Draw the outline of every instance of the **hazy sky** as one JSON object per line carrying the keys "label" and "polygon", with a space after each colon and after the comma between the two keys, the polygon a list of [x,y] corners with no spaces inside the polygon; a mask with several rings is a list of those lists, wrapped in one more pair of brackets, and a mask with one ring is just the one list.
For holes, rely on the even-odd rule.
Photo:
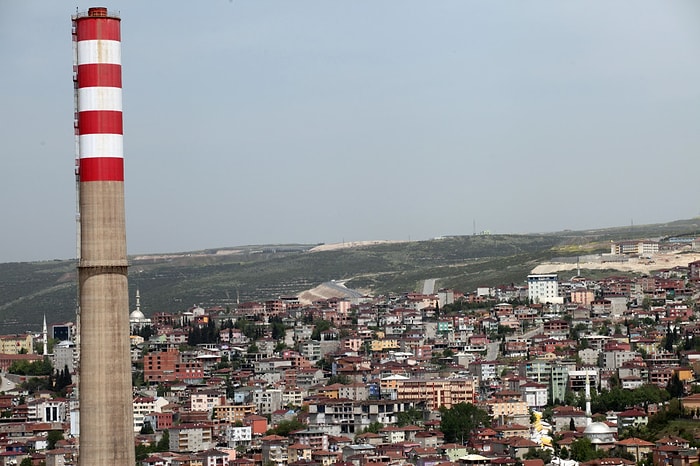
{"label": "hazy sky", "polygon": [[[446,234],[471,234],[474,229],[506,234],[661,222],[698,216],[700,130],[700,2],[694,0],[665,2],[632,0],[512,1],[484,0],[315,0],[215,0],[197,2],[171,1],[121,1],[105,5],[121,12],[128,252],[132,254],[181,251],[249,244],[334,242],[376,239],[423,239]],[[75,211],[71,14],[101,3],[24,0],[0,0],[0,117],[2,224],[0,235],[0,262],[75,258]]]}

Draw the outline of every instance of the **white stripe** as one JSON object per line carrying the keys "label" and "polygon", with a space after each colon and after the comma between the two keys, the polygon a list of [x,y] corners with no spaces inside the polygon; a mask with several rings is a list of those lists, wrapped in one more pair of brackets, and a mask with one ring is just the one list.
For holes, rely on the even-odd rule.
{"label": "white stripe", "polygon": [[122,111],[122,89],[110,87],[87,87],[78,89],[78,111],[103,110]]}
{"label": "white stripe", "polygon": [[110,134],[89,134],[79,136],[79,146],[80,158],[108,157],[119,158],[123,158],[123,139],[122,135]]}
{"label": "white stripe", "polygon": [[121,64],[121,42],[110,40],[86,40],[77,42],[77,61],[78,65],[89,64],[102,63]]}

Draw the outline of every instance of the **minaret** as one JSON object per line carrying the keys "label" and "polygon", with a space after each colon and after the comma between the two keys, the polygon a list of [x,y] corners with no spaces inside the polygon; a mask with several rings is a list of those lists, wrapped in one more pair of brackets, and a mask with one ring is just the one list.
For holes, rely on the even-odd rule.
{"label": "minaret", "polygon": [[48,356],[48,336],[46,319],[44,313],[43,322],[43,356]]}
{"label": "minaret", "polygon": [[129,331],[129,319],[124,191],[124,163],[123,150],[121,36],[119,16],[103,7],[94,7],[73,16],[75,112],[75,127],[77,142],[76,180],[78,187],[79,251],[78,264],[79,314],[79,378],[78,382],[79,418],[79,466],[130,466],[135,464]]}
{"label": "minaret", "polygon": [[585,396],[586,402],[586,421],[587,425],[590,424],[592,419],[591,402],[590,385],[589,370],[585,368],[586,374]]}

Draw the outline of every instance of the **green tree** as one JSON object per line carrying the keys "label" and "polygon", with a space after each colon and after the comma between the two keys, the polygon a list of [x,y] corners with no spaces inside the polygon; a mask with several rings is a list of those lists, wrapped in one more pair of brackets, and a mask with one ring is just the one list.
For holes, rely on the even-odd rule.
{"label": "green tree", "polygon": [[363,428],[363,433],[372,432],[370,433],[378,434],[380,430],[384,427],[384,424],[380,422],[376,421],[371,423],[364,429]]}
{"label": "green tree", "polygon": [[150,452],[148,447],[144,444],[140,444],[135,446],[135,456],[137,461],[141,461],[147,458],[148,457]]}
{"label": "green tree", "polygon": [[672,377],[669,381],[666,388],[667,391],[671,397],[676,398],[683,396],[684,392],[684,386],[682,382],[679,377],[678,373],[674,373]]}
{"label": "green tree", "polygon": [[460,403],[449,409],[440,406],[441,418],[440,430],[444,433],[444,439],[446,443],[462,443],[469,438],[473,431],[477,428],[491,425],[491,418],[487,412],[470,403]]}
{"label": "green tree", "polygon": [[47,435],[47,450],[51,450],[56,448],[56,445],[59,441],[64,440],[63,432],[59,430],[50,430]]}
{"label": "green tree", "polygon": [[140,434],[145,435],[149,435],[154,433],[153,427],[149,421],[145,421],[140,431]]}
{"label": "green tree", "polygon": [[332,323],[329,321],[320,319],[313,322],[314,326],[311,336],[311,340],[321,340],[320,334],[325,331],[330,329],[332,327]]}
{"label": "green tree", "polygon": [[533,448],[529,448],[528,452],[524,455],[524,459],[542,459],[545,464],[549,464],[552,459],[552,452],[549,450],[540,448],[536,448],[532,447]]}
{"label": "green tree", "polygon": [[424,415],[423,411],[418,409],[414,407],[412,407],[407,410],[397,414],[397,426],[401,427],[418,423],[424,419]]}
{"label": "green tree", "polygon": [[307,426],[296,418],[291,420],[284,420],[279,423],[276,427],[267,431],[268,436],[272,434],[282,436],[288,436],[290,432],[303,429]]}
{"label": "green tree", "polygon": [[160,440],[156,443],[155,451],[161,452],[168,451],[169,449],[169,430],[164,430]]}
{"label": "green tree", "polygon": [[588,461],[592,459],[596,458],[596,452],[589,438],[583,437],[571,443],[570,450],[570,455],[571,459],[581,462]]}
{"label": "green tree", "polygon": [[328,386],[337,383],[344,385],[349,385],[351,382],[350,378],[346,375],[345,375],[339,374],[341,375],[332,375],[328,380],[326,385]]}
{"label": "green tree", "polygon": [[282,322],[273,321],[271,327],[271,335],[274,340],[284,340],[286,333],[286,328]]}

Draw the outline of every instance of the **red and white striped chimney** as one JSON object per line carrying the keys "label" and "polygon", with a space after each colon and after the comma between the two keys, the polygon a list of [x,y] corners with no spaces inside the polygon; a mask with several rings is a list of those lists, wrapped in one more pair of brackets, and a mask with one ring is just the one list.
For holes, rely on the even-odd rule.
{"label": "red and white striped chimney", "polygon": [[77,58],[77,118],[79,142],[79,174],[81,182],[94,181],[124,181],[123,154],[121,51],[120,19],[114,16],[108,16],[106,8],[90,8],[87,18],[76,20]]}
{"label": "red and white striped chimney", "polygon": [[78,389],[79,411],[79,466],[133,465],[135,461],[131,380],[126,239],[125,226],[120,17],[104,8],[91,8],[85,13],[78,13],[73,19],[75,102],[75,123],[77,143],[77,176],[79,237],[78,264],[78,328],[79,370]]}

